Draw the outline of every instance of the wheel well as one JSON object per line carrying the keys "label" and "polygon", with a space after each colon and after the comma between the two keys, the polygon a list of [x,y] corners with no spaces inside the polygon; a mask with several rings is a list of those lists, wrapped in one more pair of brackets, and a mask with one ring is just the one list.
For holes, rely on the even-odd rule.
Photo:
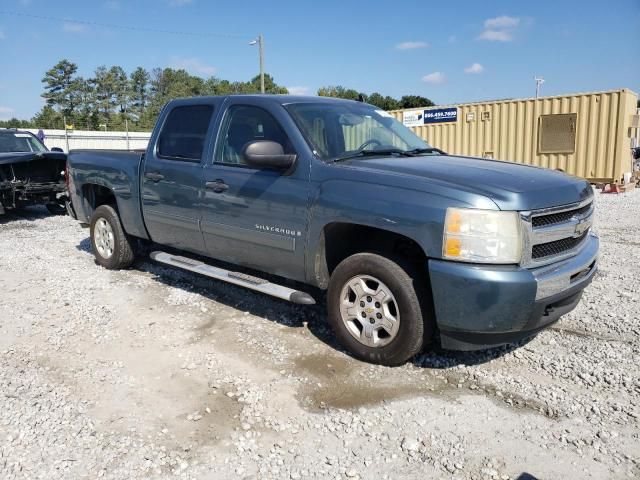
{"label": "wheel well", "polygon": [[110,204],[117,208],[116,198],[112,190],[101,185],[95,184],[85,184],[82,186],[83,202],[87,217],[91,217],[94,210],[101,205]]}
{"label": "wheel well", "polygon": [[361,252],[380,252],[403,258],[413,263],[425,265],[427,258],[422,248],[413,240],[401,234],[373,227],[344,223],[331,223],[324,227],[320,244],[319,252],[316,259],[316,272],[318,284],[322,288],[326,288],[330,275],[339,263],[350,255]]}

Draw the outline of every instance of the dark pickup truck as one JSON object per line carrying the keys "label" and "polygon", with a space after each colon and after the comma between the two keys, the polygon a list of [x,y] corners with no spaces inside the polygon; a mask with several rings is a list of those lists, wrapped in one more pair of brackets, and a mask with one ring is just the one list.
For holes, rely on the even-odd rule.
{"label": "dark pickup truck", "polygon": [[[446,349],[469,350],[505,344],[534,334],[574,308],[595,273],[599,242],[590,229],[594,210],[592,188],[586,181],[555,171],[492,160],[448,155],[426,143],[383,110],[353,101],[315,97],[257,96],[200,97],[173,101],[163,109],[145,154],[108,151],[72,151],[69,156],[70,193],[78,220],[89,227],[96,262],[111,269],[131,266],[140,239],[158,246],[150,256],[157,261],[301,304],[311,304],[321,291],[326,289],[328,319],[341,343],[358,358],[387,365],[399,365],[436,340]],[[244,267],[241,274],[200,260],[203,256]],[[317,288],[291,287],[297,281]],[[271,273],[267,282],[258,272]]]}
{"label": "dark pickup truck", "polygon": [[43,204],[52,214],[61,214],[65,212],[66,190],[65,176],[66,160],[67,156],[61,150],[55,151],[49,151],[41,141],[30,132],[13,129],[0,129],[0,215],[9,209],[19,208],[32,205]]}

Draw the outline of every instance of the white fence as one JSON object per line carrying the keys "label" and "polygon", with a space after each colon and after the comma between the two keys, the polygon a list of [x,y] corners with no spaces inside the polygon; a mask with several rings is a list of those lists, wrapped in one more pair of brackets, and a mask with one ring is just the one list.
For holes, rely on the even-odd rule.
{"label": "white fence", "polygon": [[[54,147],[62,148],[65,152],[75,149],[108,149],[123,150],[146,149],[151,133],[145,132],[97,131],[83,131],[77,130],[64,132],[64,130],[50,129],[43,130],[45,136],[44,143],[50,149]],[[37,135],[38,129],[26,129],[31,132]]]}

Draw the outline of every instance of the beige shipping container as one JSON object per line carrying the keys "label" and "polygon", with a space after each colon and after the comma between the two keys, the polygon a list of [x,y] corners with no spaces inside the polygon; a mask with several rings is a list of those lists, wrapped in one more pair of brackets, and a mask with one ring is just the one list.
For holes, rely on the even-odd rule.
{"label": "beige shipping container", "polygon": [[432,145],[452,154],[492,158],[562,170],[595,182],[608,182],[621,179],[624,172],[632,171],[631,148],[640,142],[640,122],[637,107],[637,94],[627,89],[612,91],[574,94],[570,95],[438,106],[421,109],[398,110],[390,112],[398,121],[416,124],[416,118],[413,114],[435,109],[457,108],[456,120],[410,127],[420,136]]}

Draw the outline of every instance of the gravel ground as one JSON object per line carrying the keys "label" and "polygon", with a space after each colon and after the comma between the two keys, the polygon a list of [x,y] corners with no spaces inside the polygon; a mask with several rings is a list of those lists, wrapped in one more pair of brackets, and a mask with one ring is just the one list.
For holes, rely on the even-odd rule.
{"label": "gravel ground", "polygon": [[486,479],[567,478],[640,478],[640,190],[622,195],[597,195],[596,228],[602,239],[600,271],[576,310],[529,342],[474,354],[426,353],[405,366],[393,369],[360,363],[340,351],[324,323],[324,307],[300,307],[141,260],[129,271],[111,272],[94,265],[86,230],[68,217],[52,217],[36,207],[0,218],[0,478],[56,478],[323,479]]}

